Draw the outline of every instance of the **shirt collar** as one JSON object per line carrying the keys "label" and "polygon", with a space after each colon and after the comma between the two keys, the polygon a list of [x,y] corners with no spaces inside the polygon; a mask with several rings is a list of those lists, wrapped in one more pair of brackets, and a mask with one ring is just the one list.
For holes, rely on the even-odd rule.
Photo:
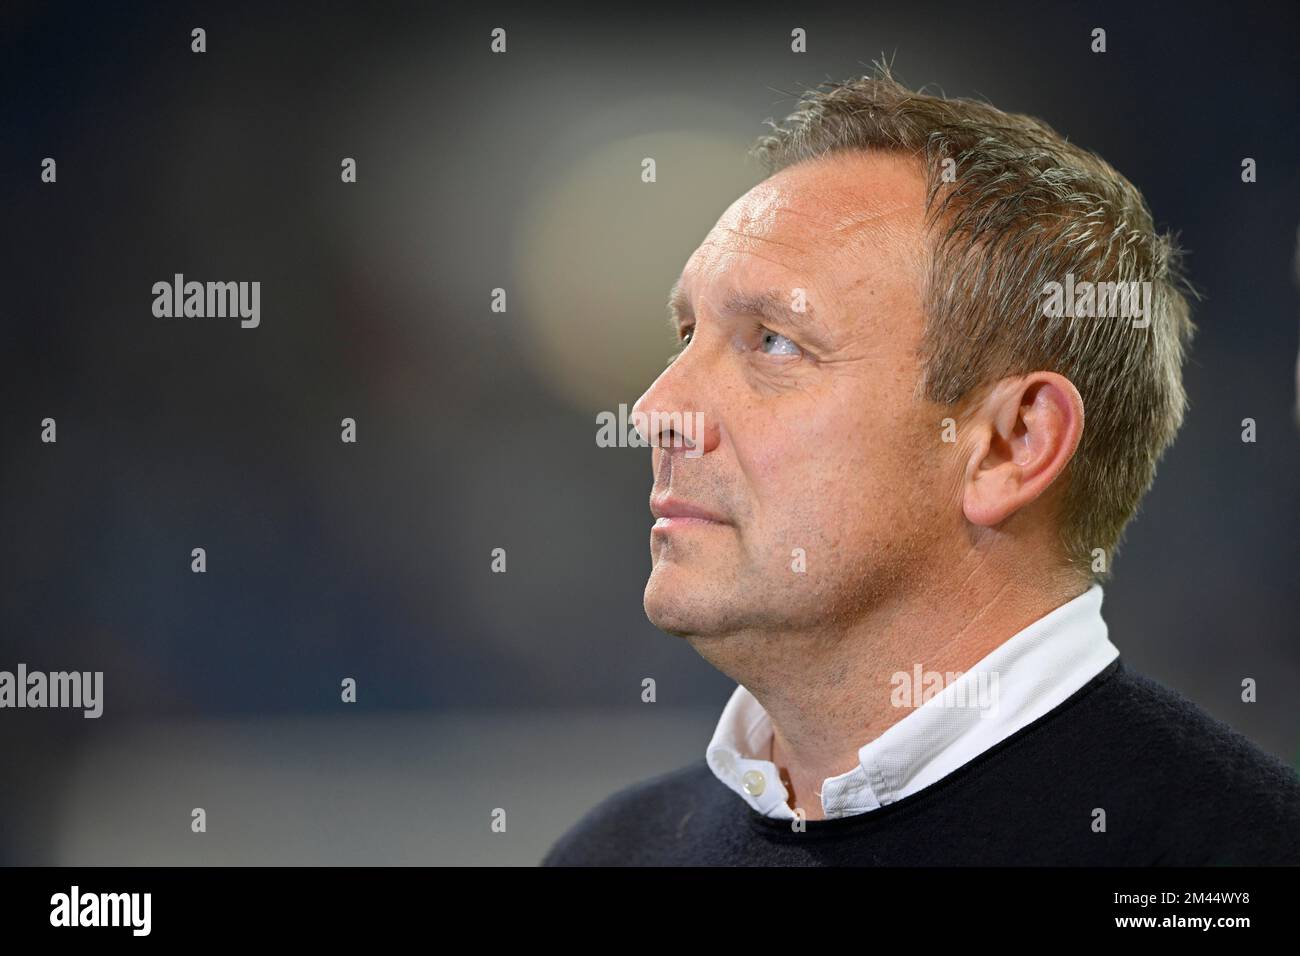
{"label": "shirt collar", "polygon": [[[922,661],[911,672],[895,675],[892,693],[896,705],[912,708],[908,714],[858,751],[858,766],[824,781],[821,790],[824,818],[831,819],[874,810],[930,785],[1062,703],[1119,655],[1101,615],[1103,587],[1095,585],[1018,632],[953,680],[930,674]],[[772,738],[772,721],[760,703],[743,685],[738,685],[726,704],[706,752],[706,762],[716,777],[766,817],[795,818],[775,764],[766,759]]]}

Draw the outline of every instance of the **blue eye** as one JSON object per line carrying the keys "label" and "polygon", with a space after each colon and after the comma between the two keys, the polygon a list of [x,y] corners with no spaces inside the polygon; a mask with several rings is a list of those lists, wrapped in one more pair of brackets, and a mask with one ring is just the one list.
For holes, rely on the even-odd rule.
{"label": "blue eye", "polygon": [[766,354],[779,355],[801,355],[801,349],[787,337],[765,329],[761,332],[761,348]]}

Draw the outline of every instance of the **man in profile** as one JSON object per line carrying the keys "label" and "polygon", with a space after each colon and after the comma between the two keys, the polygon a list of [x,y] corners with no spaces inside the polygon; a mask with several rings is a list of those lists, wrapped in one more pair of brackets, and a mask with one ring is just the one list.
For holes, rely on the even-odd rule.
{"label": "man in profile", "polygon": [[[754,148],[771,175],[731,205],[686,264],[669,302],[680,351],[635,406],[653,425],[652,568],[643,599],[648,618],[739,683],[700,762],[617,792],[591,811],[548,852],[545,864],[1073,864],[1100,865],[1300,863],[1300,781],[1294,771],[1175,693],[1125,667],[1099,610],[1114,553],[1185,413],[1181,368],[1193,331],[1176,242],[1156,230],[1140,192],[1107,164],[1034,118],[906,90],[886,71],[812,92]],[[664,422],[698,413],[706,425],[687,448]]]}

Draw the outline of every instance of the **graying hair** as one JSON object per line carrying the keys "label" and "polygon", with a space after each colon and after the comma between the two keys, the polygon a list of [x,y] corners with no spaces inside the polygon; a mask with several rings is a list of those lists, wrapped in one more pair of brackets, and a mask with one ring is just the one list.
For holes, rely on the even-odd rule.
{"label": "graying hair", "polygon": [[[1068,142],[1046,123],[1030,116],[1005,113],[984,102],[913,93],[894,79],[886,65],[877,63],[874,74],[805,93],[783,126],[768,119],[772,131],[758,139],[751,152],[770,172],[840,151],[887,151],[914,157],[921,163],[927,180],[926,219],[932,251],[925,283],[920,396],[961,409],[998,379],[1044,369],[1062,374],[1077,387],[1085,404],[1085,427],[1059,502],[1059,528],[1064,559],[1088,579],[1106,579],[1125,529],[1154,478],[1157,463],[1181,426],[1187,403],[1180,370],[1194,333],[1187,296],[1200,298],[1182,273],[1182,253],[1174,235],[1157,232],[1141,192],[1099,157]],[[1082,282],[1152,282],[1152,312],[1145,330],[1116,319],[1051,318],[1042,314],[1044,284],[1063,281],[1068,272]],[[1104,568],[1094,568],[1093,551],[1105,552]],[[944,182],[945,167],[956,173]]]}

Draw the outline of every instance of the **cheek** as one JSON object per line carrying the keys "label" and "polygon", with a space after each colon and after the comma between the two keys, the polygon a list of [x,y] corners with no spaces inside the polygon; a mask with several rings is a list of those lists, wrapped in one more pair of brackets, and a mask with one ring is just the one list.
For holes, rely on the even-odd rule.
{"label": "cheek", "polygon": [[870,503],[886,492],[878,459],[884,441],[888,441],[887,424],[853,403],[830,397],[816,404],[805,404],[797,411],[773,411],[743,446],[740,464],[747,477],[761,532],[770,538],[799,537],[810,543],[826,543],[857,531],[857,524],[869,518]]}

